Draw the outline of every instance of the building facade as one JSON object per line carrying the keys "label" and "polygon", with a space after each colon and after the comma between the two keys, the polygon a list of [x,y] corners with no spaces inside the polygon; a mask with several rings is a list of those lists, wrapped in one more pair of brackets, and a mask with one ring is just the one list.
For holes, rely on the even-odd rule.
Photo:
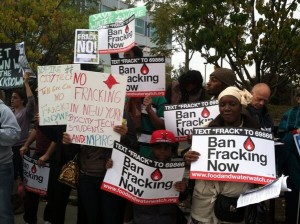
{"label": "building facade", "polygon": [[[148,12],[147,15],[143,17],[137,18],[135,18],[135,31],[136,35],[135,39],[138,46],[143,49],[144,55],[144,57],[150,56],[150,54],[151,48],[156,46],[155,43],[151,42],[151,37],[153,36],[154,32],[155,31],[153,27],[151,27],[151,17]],[[99,2],[99,13],[113,11],[118,10],[127,9],[130,7],[122,1],[118,0],[102,0],[100,1]],[[104,72],[110,72],[110,55],[100,55],[100,66],[103,68]],[[84,0],[80,3],[86,7],[88,6],[88,0]],[[171,65],[171,58],[166,58],[166,63]],[[121,58],[123,57],[123,53],[119,53],[119,57]],[[171,49],[172,47],[171,43],[167,45],[169,46],[167,47]]]}

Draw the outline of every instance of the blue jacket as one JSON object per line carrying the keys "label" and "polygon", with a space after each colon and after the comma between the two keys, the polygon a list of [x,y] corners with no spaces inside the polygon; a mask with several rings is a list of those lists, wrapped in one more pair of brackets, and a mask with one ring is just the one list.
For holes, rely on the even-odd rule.
{"label": "blue jacket", "polygon": [[300,106],[296,106],[285,112],[279,125],[278,130],[280,137],[282,137],[283,146],[280,150],[281,153],[278,159],[279,167],[279,172],[289,176],[288,181],[292,182],[292,184],[295,188],[300,189],[300,157],[297,150],[296,145],[294,141],[293,135],[291,131],[300,128]]}

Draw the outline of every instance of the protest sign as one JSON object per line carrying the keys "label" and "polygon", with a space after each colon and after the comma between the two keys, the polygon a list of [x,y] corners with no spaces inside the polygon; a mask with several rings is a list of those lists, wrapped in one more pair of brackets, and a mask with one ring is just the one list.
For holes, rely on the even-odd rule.
{"label": "protest sign", "polygon": [[25,52],[25,43],[23,42],[19,43],[16,43],[16,48],[19,52],[19,57],[18,62],[21,67],[22,68],[24,72],[28,73],[30,77],[32,77],[36,78],[36,76],[35,74],[30,67],[30,66],[27,59]]}
{"label": "protest sign", "polygon": [[113,60],[111,60],[111,70],[113,74],[118,74],[123,75],[127,77],[127,82],[126,95],[129,97],[145,97],[146,95],[157,96],[164,96],[165,92],[165,57],[144,57],[142,58],[128,58]]}
{"label": "protest sign", "polygon": [[190,103],[171,105],[165,105],[164,114],[165,125],[166,129],[172,131],[176,137],[177,141],[186,141],[188,135],[192,135],[193,129],[195,127],[200,127],[209,121],[213,120],[219,113],[218,100],[209,100],[211,101],[206,101]]}
{"label": "protest sign", "polygon": [[73,71],[81,69],[79,64],[66,64],[64,65],[56,65],[42,66],[38,66],[38,97],[39,107],[40,125],[61,125],[66,124],[67,119],[67,115],[69,108],[69,103],[73,78]]}
{"label": "protest sign", "polygon": [[300,157],[300,134],[294,134],[293,136],[296,147],[299,155]]}
{"label": "protest sign", "polygon": [[240,195],[237,202],[237,208],[246,206],[252,204],[258,203],[267,200],[274,198],[276,198],[280,196],[280,192],[285,191],[291,191],[291,190],[287,188],[287,184],[286,179],[287,181],[287,176],[282,175],[281,177],[262,187],[258,188],[252,189]]}
{"label": "protest sign", "polygon": [[19,52],[20,51],[16,50],[16,45],[13,43],[0,43],[0,88],[2,89],[6,89],[22,87],[23,85],[23,74],[22,69],[19,63],[18,64],[19,58]]}
{"label": "protest sign", "polygon": [[44,167],[39,167],[37,164],[37,160],[31,158],[25,155],[24,154],[23,164],[24,184],[25,188],[29,191],[40,194],[41,195],[45,195],[47,194],[47,190],[49,177],[49,172],[50,170],[49,163],[46,163]]}
{"label": "protest sign", "polygon": [[74,63],[78,63],[85,64],[83,63],[94,64],[99,64],[98,43],[98,30],[80,29],[76,29],[75,34],[74,56]]}
{"label": "protest sign", "polygon": [[100,29],[98,28],[104,25],[111,24],[118,22],[123,21],[127,19],[133,15],[137,18],[141,17],[146,16],[146,6],[140,6],[142,7],[138,7],[120,10],[113,11],[100,13],[89,16],[89,29]]}
{"label": "protest sign", "polygon": [[71,98],[67,122],[67,131],[71,136],[72,143],[79,144],[112,148],[114,140],[120,140],[120,135],[113,131],[113,126],[122,124],[125,99],[126,84],[126,77],[104,73],[84,71],[82,70],[78,70],[74,72],[73,79],[73,85],[71,89]]}
{"label": "protest sign", "polygon": [[261,184],[267,184],[276,178],[275,163],[275,154],[273,137],[272,133],[254,129],[227,127],[221,128],[194,128],[192,140],[192,150],[199,152],[201,155],[197,161],[191,164],[190,179],[197,179],[223,181],[241,182]]}
{"label": "protest sign", "polygon": [[132,47],[136,45],[135,42],[135,21],[134,16],[131,16],[130,18],[122,22],[110,24],[106,25],[99,29],[99,44],[98,51],[99,49],[99,54],[107,54],[123,52],[130,50]]}
{"label": "protest sign", "polygon": [[179,194],[175,189],[173,185],[178,181],[182,181],[185,167],[185,162],[181,161],[176,161],[162,162],[151,159],[150,158],[141,156],[134,151],[115,141],[113,151],[112,153],[113,167],[107,170],[105,177],[102,184],[101,189],[105,190],[125,198],[136,204],[145,205],[164,204],[177,203]]}

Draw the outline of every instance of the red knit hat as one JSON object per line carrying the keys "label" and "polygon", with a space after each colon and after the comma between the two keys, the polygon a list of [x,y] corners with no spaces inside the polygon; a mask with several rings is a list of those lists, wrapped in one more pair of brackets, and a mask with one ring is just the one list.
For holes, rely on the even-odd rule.
{"label": "red knit hat", "polygon": [[150,140],[150,144],[163,143],[168,143],[172,144],[176,143],[176,140],[174,135],[171,131],[165,130],[157,130],[153,132]]}

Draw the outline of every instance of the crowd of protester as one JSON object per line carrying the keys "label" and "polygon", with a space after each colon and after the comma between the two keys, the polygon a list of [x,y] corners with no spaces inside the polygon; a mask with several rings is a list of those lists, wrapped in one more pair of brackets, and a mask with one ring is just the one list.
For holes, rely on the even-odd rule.
{"label": "crowd of protester", "polygon": [[[112,149],[72,144],[70,136],[66,131],[66,125],[39,126],[39,117],[36,108],[33,94],[29,85],[29,77],[25,73],[24,80],[25,92],[15,90],[12,95],[11,110],[0,99],[0,177],[0,223],[7,224],[13,223],[13,206],[20,207],[18,203],[17,184],[13,184],[14,180],[22,184],[23,173],[22,157],[29,152],[30,145],[36,140],[36,147],[33,156],[38,161],[38,165],[43,166],[47,161],[50,165],[50,170],[47,197],[47,202],[43,218],[45,223],[60,224],[64,223],[66,208],[71,190],[70,187],[58,181],[58,177],[63,165],[74,158],[77,153],[80,170],[77,189],[78,201],[77,224],[83,224],[104,223],[102,224],[141,223],[185,223],[184,219],[179,218],[177,204],[144,206],[133,204],[118,196],[100,189],[107,169],[111,168],[116,161],[111,160]],[[114,126],[113,130],[121,136],[121,143],[138,152],[143,156],[149,157],[162,161],[169,161],[175,156],[182,155],[182,159],[189,164],[198,160],[201,155],[196,151],[190,149],[190,143],[179,145],[176,141],[173,133],[165,129],[164,118],[164,105],[196,102],[211,99],[218,99],[220,115],[202,127],[244,127],[274,132],[274,125],[266,107],[271,91],[268,85],[264,83],[257,83],[250,92],[235,87],[236,75],[231,69],[223,68],[217,68],[210,75],[207,85],[203,87],[203,77],[199,71],[191,70],[182,74],[177,81],[172,82],[167,88],[165,96],[154,97],[148,96],[141,98],[128,98],[124,108],[124,118],[127,122],[120,125]],[[278,131],[284,145],[283,152],[279,160],[279,167],[278,172],[289,176],[288,181],[288,187],[293,191],[286,193],[286,223],[296,223],[299,213],[299,188],[300,158],[293,139],[294,134],[300,133],[300,119],[299,115],[300,95],[298,94],[297,105],[284,114],[280,123]],[[181,192],[180,199],[186,198],[188,186],[193,188],[190,217],[185,221],[191,224],[206,223],[221,223],[220,218],[216,216],[214,209],[215,199],[220,194],[230,197],[237,197],[249,189],[253,188],[254,184],[246,183],[198,180],[193,183],[183,180],[175,184],[175,189]],[[25,190],[24,203],[24,223],[37,224],[37,213],[40,195],[35,193]],[[143,52],[137,46],[125,53],[123,57],[143,57]],[[159,141],[158,135],[167,133],[170,139],[166,142]],[[35,116],[34,127],[30,130],[30,123]],[[235,223],[245,223],[244,217]],[[180,154],[178,150],[185,152]]]}

